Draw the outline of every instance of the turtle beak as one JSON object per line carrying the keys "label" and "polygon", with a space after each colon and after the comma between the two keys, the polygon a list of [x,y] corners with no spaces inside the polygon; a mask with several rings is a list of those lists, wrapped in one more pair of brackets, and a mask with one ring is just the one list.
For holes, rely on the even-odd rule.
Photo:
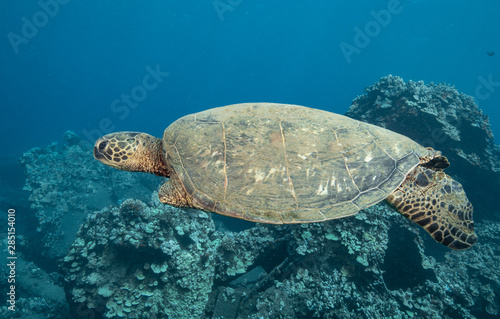
{"label": "turtle beak", "polygon": [[97,146],[94,146],[93,151],[94,158],[100,161],[104,158],[104,157],[100,151],[99,151]]}
{"label": "turtle beak", "polygon": [[94,158],[102,162],[106,159],[104,152],[105,151],[108,144],[108,141],[101,138],[97,140],[94,146],[93,151]]}

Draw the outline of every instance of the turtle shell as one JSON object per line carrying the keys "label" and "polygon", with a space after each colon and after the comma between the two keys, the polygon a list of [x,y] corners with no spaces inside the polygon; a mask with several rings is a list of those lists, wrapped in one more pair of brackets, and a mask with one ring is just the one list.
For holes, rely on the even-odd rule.
{"label": "turtle shell", "polygon": [[321,221],[349,216],[383,200],[403,182],[406,176],[429,151],[407,137],[385,129],[330,112],[293,105],[265,103],[245,103],[216,108],[183,117],[172,124],[164,131],[163,142],[167,163],[191,196],[193,205],[200,209],[247,220],[268,223],[296,223]]}

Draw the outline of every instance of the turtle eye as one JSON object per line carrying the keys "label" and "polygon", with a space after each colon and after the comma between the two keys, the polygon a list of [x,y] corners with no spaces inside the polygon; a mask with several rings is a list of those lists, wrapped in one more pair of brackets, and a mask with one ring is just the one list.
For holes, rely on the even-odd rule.
{"label": "turtle eye", "polygon": [[101,151],[105,149],[108,144],[108,142],[106,141],[102,141],[104,142],[99,143],[98,147]]}

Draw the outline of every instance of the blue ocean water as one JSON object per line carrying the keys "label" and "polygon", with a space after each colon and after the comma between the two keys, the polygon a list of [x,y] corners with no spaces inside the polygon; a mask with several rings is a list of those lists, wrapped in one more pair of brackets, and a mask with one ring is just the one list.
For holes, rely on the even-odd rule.
{"label": "blue ocean water", "polygon": [[[364,88],[389,73],[406,79],[451,83],[460,91],[478,97],[479,105],[490,117],[494,133],[500,135],[500,115],[497,107],[500,103],[499,25],[497,21],[500,5],[495,1],[483,1],[472,4],[468,1],[358,1],[354,2],[324,1],[315,2],[221,1],[175,2],[152,1],[145,4],[137,1],[118,4],[108,4],[97,1],[45,1],[25,3],[5,1],[0,4],[3,15],[0,24],[3,39],[0,43],[2,75],[0,81],[1,126],[4,133],[0,138],[5,152],[18,154],[28,148],[61,139],[62,132],[69,129],[79,133],[103,131],[124,130],[146,131],[158,137],[167,125],[183,115],[216,106],[249,101],[267,101],[298,104],[343,113],[347,110],[353,98],[362,93]],[[137,89],[148,74],[147,67],[155,68],[169,74],[152,90]],[[112,104],[123,95],[131,95],[133,88],[137,102]],[[388,6],[394,7],[388,17],[380,11],[388,12]],[[89,134],[89,140],[95,139],[98,134]],[[485,81],[492,85],[481,89]],[[487,51],[497,52],[492,57]]]}
{"label": "blue ocean water", "polygon": [[[214,107],[243,102],[272,102],[297,104],[344,114],[353,100],[368,86],[390,73],[408,80],[452,84],[461,92],[473,96],[480,109],[489,116],[493,134],[500,137],[500,23],[500,2],[492,0],[474,2],[459,0],[414,0],[304,1],[224,0],[189,1],[159,1],[114,3],[98,1],[41,0],[29,2],[6,1],[0,2],[0,53],[0,105],[2,109],[0,144],[3,150],[0,156],[0,181],[9,188],[21,189],[25,181],[25,174],[17,163],[22,154],[33,147],[43,147],[55,141],[63,142],[63,133],[70,129],[92,145],[100,135],[121,130],[146,132],[159,137],[170,123],[185,115]],[[44,265],[51,271],[56,267]]]}

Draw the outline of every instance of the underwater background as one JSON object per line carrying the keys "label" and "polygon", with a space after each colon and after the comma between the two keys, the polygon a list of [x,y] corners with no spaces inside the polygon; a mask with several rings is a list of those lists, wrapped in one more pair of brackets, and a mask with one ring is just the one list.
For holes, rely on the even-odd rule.
{"label": "underwater background", "polygon": [[[0,200],[0,236],[7,239],[8,209],[16,209],[16,246],[21,260],[17,267],[16,311],[7,310],[8,266],[0,268],[1,318],[125,317],[204,318],[438,318],[499,318],[500,292],[499,240],[500,233],[498,141],[492,138],[500,135],[500,2],[491,0],[477,2],[444,0],[322,1],[205,0],[201,1],[159,1],[115,3],[98,1],[44,0],[28,2],[0,2],[0,103],[1,107]],[[293,228],[264,226],[200,213],[200,221],[186,212],[154,203],[154,192],[162,181],[156,177],[109,170],[93,159],[91,145],[103,134],[122,130],[146,132],[159,138],[167,126],[184,115],[223,105],[246,102],[271,102],[297,104],[346,115],[353,101],[370,87],[383,95],[395,86],[439,96],[449,105],[451,100],[468,106],[456,109],[482,130],[462,131],[461,140],[445,139],[441,148],[445,156],[467,153],[465,164],[451,161],[450,173],[462,183],[475,207],[474,217],[480,243],[466,252],[451,252],[437,246],[422,232],[385,206],[376,206],[356,218]],[[360,109],[351,109],[351,116],[387,127],[418,140],[432,120],[418,121],[392,128],[377,115],[367,118],[366,100]],[[162,298],[179,301],[163,309],[154,308],[166,303]],[[117,257],[105,265],[94,265],[110,256]],[[466,103],[462,93],[471,97],[478,107]],[[164,238],[163,245],[151,238]],[[405,254],[407,262],[396,257]],[[415,270],[407,264],[420,264]],[[432,86],[444,82],[448,87]],[[0,264],[9,264],[6,256]]]}

